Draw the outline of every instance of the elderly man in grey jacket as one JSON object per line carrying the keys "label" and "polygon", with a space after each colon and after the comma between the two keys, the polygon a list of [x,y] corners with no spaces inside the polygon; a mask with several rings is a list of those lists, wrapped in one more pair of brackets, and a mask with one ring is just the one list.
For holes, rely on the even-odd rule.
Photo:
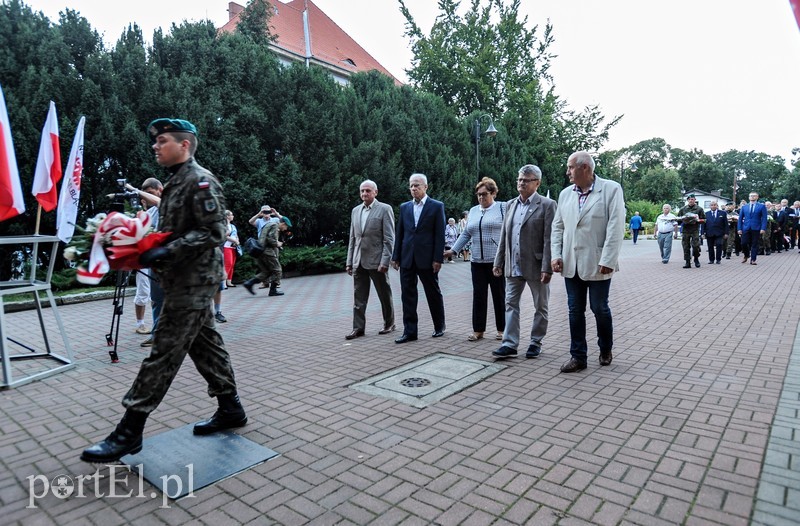
{"label": "elderly man in grey jacket", "polygon": [[520,196],[507,202],[506,212],[500,236],[500,242],[494,264],[493,272],[497,277],[504,273],[506,277],[506,297],[505,304],[506,322],[502,346],[493,352],[494,357],[505,358],[516,356],[520,338],[520,298],[526,285],[530,288],[535,310],[530,342],[525,358],[536,358],[541,352],[542,340],[546,333],[548,322],[549,284],[552,275],[550,245],[551,227],[557,207],[554,201],[538,194],[537,190],[541,183],[542,172],[536,165],[525,165],[518,171],[517,188]]}

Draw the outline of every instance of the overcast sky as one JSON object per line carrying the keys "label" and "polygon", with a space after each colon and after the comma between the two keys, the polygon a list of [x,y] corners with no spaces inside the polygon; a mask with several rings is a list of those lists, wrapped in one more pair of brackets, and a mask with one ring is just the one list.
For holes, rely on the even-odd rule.
{"label": "overcast sky", "polygon": [[[698,148],[711,155],[732,149],[761,151],[790,160],[792,147],[800,147],[800,34],[788,0],[660,0],[521,0],[521,15],[527,15],[529,27],[552,21],[556,42],[552,49],[558,56],[552,66],[557,93],[576,109],[597,103],[605,116],[625,115],[611,133],[608,148],[621,148],[652,137],[662,137],[672,146],[685,149]],[[172,23],[210,19],[218,26],[228,19],[226,0],[195,0],[188,2],[145,0],[110,3],[106,0],[27,0],[28,5],[57,21],[58,13],[67,6],[80,12],[112,45],[130,22],[139,23],[149,41],[156,26],[168,30]],[[408,40],[404,35],[404,21],[396,0],[313,0],[325,12],[391,72],[403,81],[411,58]],[[405,0],[419,26],[428,31],[437,13],[437,0]],[[466,7],[471,0],[461,0]]]}

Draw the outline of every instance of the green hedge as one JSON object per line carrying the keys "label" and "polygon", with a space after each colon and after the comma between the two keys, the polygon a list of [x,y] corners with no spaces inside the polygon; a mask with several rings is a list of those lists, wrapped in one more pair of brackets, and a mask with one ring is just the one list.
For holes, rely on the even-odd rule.
{"label": "green hedge", "polygon": [[[321,247],[286,247],[281,251],[280,260],[284,275],[291,273],[299,273],[303,275],[341,272],[345,270],[347,251],[347,247],[342,243],[337,242]],[[237,259],[234,272],[234,282],[239,283],[254,276],[258,271],[255,259],[246,254]]]}
{"label": "green hedge", "polygon": [[[346,262],[347,248],[343,243],[332,243],[322,247],[287,247],[281,251],[280,259],[284,274],[291,273],[299,273],[304,275],[340,272],[344,271]],[[77,282],[75,269],[67,269],[55,271],[51,280],[52,291],[59,292],[77,289],[86,288],[86,285]],[[235,267],[234,282],[239,283],[255,275],[258,270],[254,259],[246,254],[238,258]],[[104,277],[99,287],[116,286],[116,272],[111,272]],[[40,268],[36,275],[41,281],[45,279],[44,271]],[[128,286],[135,286],[135,280],[133,272]]]}

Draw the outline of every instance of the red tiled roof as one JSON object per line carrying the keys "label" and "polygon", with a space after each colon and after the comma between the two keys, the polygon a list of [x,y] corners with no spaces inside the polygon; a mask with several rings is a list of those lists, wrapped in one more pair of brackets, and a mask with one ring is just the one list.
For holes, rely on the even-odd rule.
{"label": "red tiled roof", "polygon": [[[398,80],[310,0],[295,0],[285,3],[273,0],[272,4],[277,7],[270,19],[270,33],[278,39],[272,44],[278,50],[294,56],[298,60],[304,60],[306,55],[303,25],[303,12],[307,4],[308,10],[308,22],[310,38],[311,58],[312,62],[320,62],[348,74],[376,70],[390,77],[398,85]],[[229,2],[230,20],[219,30],[227,32],[234,31],[244,8],[235,2]]]}

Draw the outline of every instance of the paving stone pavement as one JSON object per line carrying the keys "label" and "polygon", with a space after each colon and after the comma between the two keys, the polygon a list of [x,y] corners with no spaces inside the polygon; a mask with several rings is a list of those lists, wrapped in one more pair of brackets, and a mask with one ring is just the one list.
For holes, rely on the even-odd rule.
{"label": "paving stone pavement", "polygon": [[[800,509],[800,359],[796,298],[800,296],[800,255],[795,251],[758,258],[758,266],[742,265],[738,258],[686,270],[678,258],[662,266],[655,241],[642,240],[635,246],[627,240],[610,292],[615,325],[614,363],[599,368],[591,312],[587,321],[591,352],[588,370],[566,376],[558,369],[568,358],[569,336],[563,278],[553,277],[549,328],[539,359],[511,358],[500,372],[423,410],[351,390],[349,385],[437,352],[492,362],[495,339],[469,342],[472,299],[468,263],[444,264],[441,276],[447,315],[447,333],[442,339],[426,337],[433,327],[421,292],[419,341],[402,345],[392,343],[399,333],[379,337],[380,309],[374,293],[369,306],[367,336],[347,342],[343,337],[351,331],[352,280],[345,274],[285,279],[283,297],[251,296],[241,286],[225,291],[223,311],[229,322],[219,326],[234,362],[240,393],[251,420],[239,434],[280,453],[278,457],[177,501],[165,501],[135,475],[102,467],[91,487],[93,467],[78,460],[81,449],[107,435],[123,413],[120,402],[147,351],[137,345],[146,337],[135,334],[132,302],[127,302],[119,344],[120,364],[109,363],[105,337],[113,311],[109,300],[59,307],[78,363],[74,369],[0,393],[0,522],[7,524],[466,524],[592,524],[691,525],[798,524]],[[216,407],[197,371],[187,362],[145,429],[146,437],[210,416]],[[6,314],[7,331],[36,343],[36,311]],[[83,495],[32,497],[59,474],[84,483]],[[401,317],[398,273],[391,272],[398,321]],[[531,327],[530,296],[523,303],[523,327]]]}

